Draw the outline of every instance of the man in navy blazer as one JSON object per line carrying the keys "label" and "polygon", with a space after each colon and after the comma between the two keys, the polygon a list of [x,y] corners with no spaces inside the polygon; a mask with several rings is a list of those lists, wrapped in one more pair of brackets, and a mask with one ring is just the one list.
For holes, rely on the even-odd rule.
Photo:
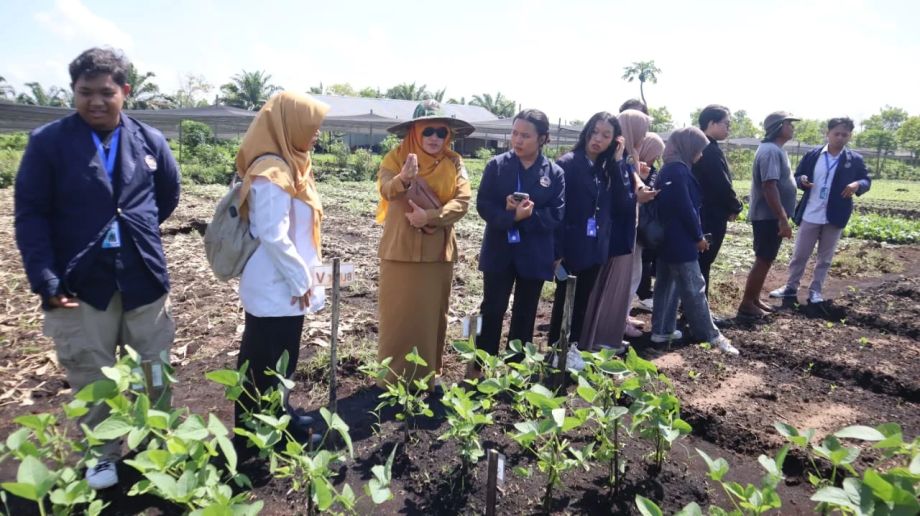
{"label": "man in navy blazer", "polygon": [[[53,339],[59,361],[74,392],[104,377],[100,368],[115,365],[118,347],[130,345],[143,359],[153,361],[151,402],[168,407],[169,391],[163,380],[163,366],[176,329],[166,305],[169,282],[159,226],[174,211],[179,199],[179,171],[163,134],[122,114],[123,102],[132,89],[125,81],[130,64],[120,51],[95,48],[83,52],[69,65],[76,113],[33,130],[17,175],[15,189],[15,235],[32,291],[41,297],[44,314],[44,333]],[[101,489],[118,483],[113,462],[120,457],[121,441],[110,441],[95,449],[86,477],[91,487]],[[80,421],[91,429],[107,418],[107,404],[93,407]]]}
{"label": "man in navy blazer", "polygon": [[796,298],[800,280],[816,243],[818,247],[815,268],[808,298],[811,305],[823,302],[822,289],[830,267],[837,243],[853,211],[853,195],[863,195],[872,187],[867,168],[861,155],[846,148],[855,125],[850,118],[832,118],[827,125],[827,143],[824,147],[811,150],[801,160],[796,171],[796,183],[804,192],[795,210],[793,220],[799,227],[796,238],[794,252],[789,267],[789,277],[785,286],[770,292],[771,298]]}

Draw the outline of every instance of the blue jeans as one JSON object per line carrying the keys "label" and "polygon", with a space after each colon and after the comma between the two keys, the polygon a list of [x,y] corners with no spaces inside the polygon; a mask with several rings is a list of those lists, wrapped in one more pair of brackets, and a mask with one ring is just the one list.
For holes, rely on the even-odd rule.
{"label": "blue jeans", "polygon": [[721,334],[713,322],[705,292],[705,282],[700,269],[698,261],[671,263],[658,259],[656,265],[656,281],[654,291],[652,326],[653,335],[670,335],[676,328],[678,303],[682,305],[691,330],[695,337],[711,342]]}

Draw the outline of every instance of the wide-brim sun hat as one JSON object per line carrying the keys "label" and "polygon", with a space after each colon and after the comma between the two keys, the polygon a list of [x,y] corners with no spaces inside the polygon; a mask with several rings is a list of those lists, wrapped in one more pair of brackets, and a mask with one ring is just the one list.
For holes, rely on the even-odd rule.
{"label": "wide-brim sun hat", "polygon": [[782,126],[785,121],[800,121],[801,119],[793,116],[792,114],[785,111],[777,111],[768,115],[763,122],[763,128],[765,132],[765,136],[767,139],[771,139],[777,135]]}
{"label": "wide-brim sun hat", "polygon": [[438,102],[432,99],[421,102],[414,111],[412,119],[389,127],[387,131],[401,138],[405,137],[410,126],[414,123],[420,121],[441,122],[450,129],[454,139],[465,137],[473,133],[475,129],[472,125],[465,121],[457,118],[445,115]]}

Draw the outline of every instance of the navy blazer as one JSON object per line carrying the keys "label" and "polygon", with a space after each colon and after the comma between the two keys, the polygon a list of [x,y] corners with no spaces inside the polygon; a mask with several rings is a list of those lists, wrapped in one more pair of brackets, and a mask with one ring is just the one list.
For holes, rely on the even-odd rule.
{"label": "navy blazer", "polygon": [[[610,205],[611,197],[607,189],[606,175],[599,164],[592,165],[583,151],[574,151],[566,154],[557,160],[557,164],[563,169],[565,181],[565,214],[563,222],[556,230],[555,241],[555,258],[564,260],[566,269],[570,272],[579,272],[596,265],[604,264],[609,257],[610,219]],[[596,217],[597,237],[587,237],[587,222],[590,217]]]}
{"label": "navy blazer", "polygon": [[625,156],[618,162],[610,161],[607,166],[607,175],[609,179],[609,194],[611,201],[611,230],[609,240],[609,257],[627,255],[632,253],[636,242],[637,206],[637,200],[635,192],[634,171]]}
{"label": "navy blazer", "polygon": [[[521,278],[551,280],[553,276],[554,246],[554,231],[564,218],[565,198],[564,173],[560,167],[540,154],[532,166],[525,170],[517,156],[510,151],[492,158],[485,167],[476,200],[477,211],[486,223],[479,260],[479,270],[485,272],[504,272],[511,266]],[[531,217],[518,222],[514,222],[514,212],[506,209],[506,197],[518,190],[518,178],[520,178],[520,191],[528,193],[535,206]],[[516,227],[520,233],[520,242],[515,244],[508,243],[508,231]]]}
{"label": "navy blazer", "polygon": [[[828,222],[840,228],[845,228],[852,213],[853,207],[853,198],[843,198],[842,193],[846,186],[855,181],[860,183],[855,195],[860,196],[869,190],[871,186],[871,179],[862,156],[848,148],[843,149],[828,195],[827,218]],[[805,189],[801,183],[801,176],[805,175],[813,184],[815,167],[823,149],[823,146],[811,150],[803,156],[796,170],[796,183],[804,192],[795,210],[793,220],[797,225],[801,225],[810,194],[819,188]]]}
{"label": "navy blazer", "polygon": [[[15,221],[16,239],[32,290],[42,296],[46,309],[48,298],[61,294],[74,295],[98,309],[105,309],[116,289],[122,292],[125,311],[152,302],[168,291],[169,286],[165,256],[160,237],[159,225],[173,212],[179,200],[179,174],[177,165],[162,133],[122,113],[117,166],[114,181],[110,181],[91,135],[92,130],[77,113],[42,126],[32,132],[16,178],[15,195]],[[101,241],[112,222],[118,219],[122,246],[115,252],[101,249]]]}
{"label": "navy blazer", "polygon": [[703,237],[700,215],[703,196],[700,184],[687,165],[679,160],[664,165],[659,173],[658,184],[660,191],[656,198],[661,222],[665,229],[663,242],[658,249],[658,257],[668,263],[697,262],[699,254],[697,244]]}

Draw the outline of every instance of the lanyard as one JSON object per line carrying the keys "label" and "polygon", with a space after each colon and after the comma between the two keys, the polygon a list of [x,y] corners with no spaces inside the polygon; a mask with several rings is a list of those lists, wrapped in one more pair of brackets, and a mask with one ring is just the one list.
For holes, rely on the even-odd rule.
{"label": "lanyard", "polygon": [[825,180],[824,187],[826,187],[831,177],[832,172],[834,171],[838,164],[842,156],[837,156],[832,165],[828,157],[829,152],[825,152],[824,157],[826,168],[826,175]]}
{"label": "lanyard", "polygon": [[120,132],[120,127],[117,127],[112,134],[111,142],[109,151],[107,154],[99,137],[95,132],[91,132],[92,137],[97,148],[97,151],[103,163],[110,181],[113,181],[113,176],[116,158],[118,149]]}

